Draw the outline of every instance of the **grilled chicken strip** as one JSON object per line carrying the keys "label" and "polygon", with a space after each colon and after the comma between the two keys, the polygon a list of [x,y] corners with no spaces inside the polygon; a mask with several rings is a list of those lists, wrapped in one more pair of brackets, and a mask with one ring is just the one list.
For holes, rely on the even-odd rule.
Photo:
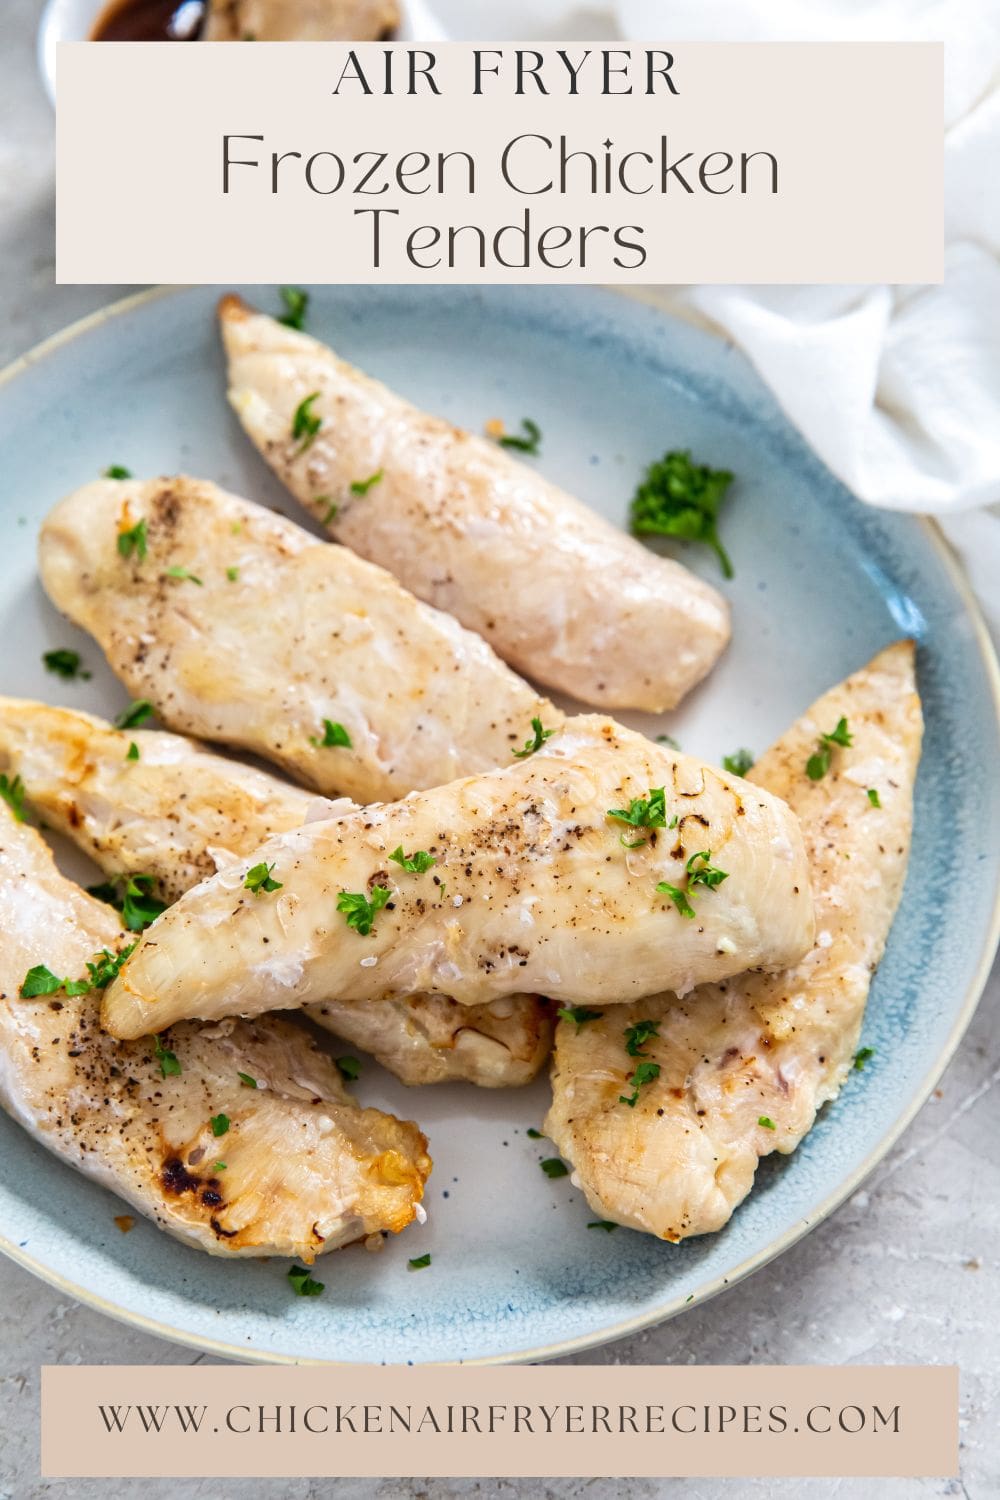
{"label": "grilled chicken strip", "polygon": [[[568,1162],[591,1207],[603,1218],[674,1241],[721,1228],[751,1188],[759,1158],[773,1151],[792,1152],[811,1127],[820,1107],[837,1096],[852,1066],[872,975],[881,957],[904,882],[910,840],[913,788],[923,730],[911,642],[900,642],[820,699],[757,764],[749,778],[787,801],[799,817],[806,843],[817,919],[816,944],[803,960],[780,975],[748,974],[680,996],[669,994],[611,1010],[581,1025],[559,1021],[553,1069],[553,1103],[543,1128]],[[830,746],[830,770],[815,781],[805,771],[822,735],[833,732],[844,718],[852,744]],[[636,1088],[632,1076],[643,1061],[659,1069],[658,1076]]]}
{"label": "grilled chicken strip", "polygon": [[[0,699],[0,772],[20,778],[31,806],[93,859],[108,876],[152,875],[158,897],[171,902],[201,880],[248,854],[276,832],[298,827],[324,808],[313,795],[268,774],[215,754],[184,738],[161,731],[118,731],[91,715],[24,701]],[[417,996],[375,1003],[335,999],[305,1009],[308,1018],[371,1054],[408,1085],[464,1079],[486,1087],[517,1086],[531,1081],[548,1056],[553,1031],[549,1008],[535,996],[519,995],[470,1008],[442,996]]]}
{"label": "grilled chicken strip", "polygon": [[319,541],[285,518],[226,493],[206,481],[179,477],[144,481],[98,481],[68,496],[46,519],[38,546],[43,584],[56,606],[95,637],[132,696],[152,700],[170,728],[258,753],[323,793],[341,792],[363,802],[397,797],[508,762],[537,714],[559,723],[555,710],[505,666],[482,640],[405,592],[389,574],[342,548]]}
{"label": "grilled chicken strip", "polygon": [[[62,988],[30,999],[19,994],[29,971],[43,965],[58,979],[87,979],[87,964],[118,951],[124,939],[115,913],[60,876],[40,835],[0,805],[0,1104],[49,1150],[116,1193],[173,1235],[214,1255],[290,1255],[305,1261],[366,1234],[403,1229],[416,1215],[430,1166],[424,1137],[415,1125],[355,1104],[346,1093],[334,1064],[296,1026],[280,1020],[226,1021],[211,1027],[178,1025],[155,1042],[116,1043],[100,1029],[98,991],[69,996]],[[240,1073],[257,1081],[257,1088],[241,1083]]]}
{"label": "grilled chicken strip", "polygon": [[375,41],[390,36],[400,22],[397,0],[210,0],[208,11],[201,39],[205,41]]}
{"label": "grilled chicken strip", "polygon": [[[813,916],[804,851],[797,823],[783,803],[734,776],[672,751],[599,716],[583,716],[568,723],[511,767],[276,836],[249,857],[190,892],[156,922],[105,997],[104,1022],[115,1035],[134,1038],[193,1014],[205,1018],[301,1006],[335,996],[374,1000],[425,991],[448,994],[465,1004],[481,1004],[520,989],[560,998],[623,1003],[671,984],[681,990],[754,967],[780,968],[798,959],[813,940]],[[625,848],[612,810],[631,811],[635,798],[654,805],[663,788],[664,828],[649,827],[643,847]],[[246,870],[261,861],[270,865],[282,889],[263,897],[244,889]],[[408,872],[390,858],[396,850],[413,863],[420,852],[435,861],[429,870]],[[643,829],[629,826],[627,843],[642,842]]]}
{"label": "grilled chicken strip", "polygon": [[287,487],[336,538],[388,569],[419,597],[449,612],[483,637],[514,667],[593,706],[659,711],[673,706],[710,670],[729,638],[728,608],[720,595],[677,563],[656,556],[496,445],[424,414],[343,361],[317,340],[255,312],[231,295],[220,303],[222,334],[229,362],[229,399],[249,436]]}

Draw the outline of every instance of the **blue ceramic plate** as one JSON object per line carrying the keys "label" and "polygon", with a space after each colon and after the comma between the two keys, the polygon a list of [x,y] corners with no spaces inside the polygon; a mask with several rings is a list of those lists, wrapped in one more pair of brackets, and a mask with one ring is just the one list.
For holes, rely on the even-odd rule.
{"label": "blue ceramic plate", "polygon": [[[552,1148],[525,1135],[545,1115],[547,1084],[497,1094],[456,1085],[409,1091],[370,1064],[359,1083],[360,1098],[421,1121],[435,1158],[425,1228],[414,1227],[375,1256],[353,1247],[322,1262],[323,1297],[291,1298],[283,1264],[211,1260],[141,1223],[125,1238],[113,1224],[118,1202],[56,1161],[0,1117],[0,1231],[9,1254],[65,1291],[135,1325],[231,1356],[324,1361],[505,1360],[553,1355],[629,1332],[707,1297],[783,1250],[846,1197],[895,1140],[929,1092],[968,1022],[995,947],[1000,808],[996,666],[975,609],[936,532],[924,523],[860,506],[798,439],[740,355],[632,300],[592,290],[331,288],[315,292],[309,326],[347,356],[427,408],[479,430],[487,418],[534,418],[545,432],[540,468],[620,524],[640,469],[667,448],[681,447],[740,476],[724,516],[724,537],[734,560],[734,643],[711,680],[670,720],[631,719],[640,728],[671,731],[685,748],[712,760],[743,744],[760,751],[820,693],[901,634],[917,636],[927,726],[909,884],[870,1003],[864,1039],[877,1050],[793,1157],[765,1162],[754,1192],[723,1233],[674,1247],[625,1230],[602,1236],[585,1229],[592,1215],[568,1179],[549,1181],[537,1164]],[[0,387],[0,506],[4,543],[0,606],[4,690],[114,714],[125,700],[91,643],[57,618],[35,579],[34,540],[41,518],[60,496],[117,462],[145,475],[184,469],[296,514],[228,413],[210,289],[141,296],[68,332],[13,369]],[[96,669],[89,683],[60,684],[41,670],[42,650],[75,645]],[[715,560],[706,552],[684,559],[718,583]],[[429,1249],[433,1266],[414,1277],[405,1262]],[[247,298],[274,307],[273,290],[246,289]]]}

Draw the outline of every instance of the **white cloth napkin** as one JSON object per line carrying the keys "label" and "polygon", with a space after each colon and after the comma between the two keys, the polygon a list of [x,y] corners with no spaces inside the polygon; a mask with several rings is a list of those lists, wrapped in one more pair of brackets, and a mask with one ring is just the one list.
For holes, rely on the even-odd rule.
{"label": "white cloth napkin", "polygon": [[640,40],[945,40],[945,281],[936,286],[663,286],[658,299],[668,309],[728,337],[744,350],[785,411],[832,470],[861,498],[877,506],[935,514],[962,557],[998,640],[1000,636],[1000,0],[755,0],[611,0],[605,5],[558,0],[429,0],[447,35],[480,40],[618,36]]}

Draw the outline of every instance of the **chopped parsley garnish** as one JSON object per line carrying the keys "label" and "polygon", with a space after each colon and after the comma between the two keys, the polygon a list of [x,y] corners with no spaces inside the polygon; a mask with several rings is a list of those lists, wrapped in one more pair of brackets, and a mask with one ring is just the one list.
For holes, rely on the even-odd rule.
{"label": "chopped parsley garnish", "polygon": [[540,444],[542,437],[541,429],[536,422],[529,418],[523,418],[521,426],[522,430],[520,434],[502,434],[497,440],[500,446],[534,456],[540,454]]}
{"label": "chopped parsley garnish", "polygon": [[182,566],[175,565],[166,568],[166,576],[173,579],[184,581],[189,581],[199,586],[203,586],[203,580]]}
{"label": "chopped parsley garnish", "polygon": [[411,855],[405,855],[401,844],[388,856],[391,861],[396,862],[405,872],[420,874],[425,873],[436,864],[436,859],[426,851],[420,850],[416,851]]}
{"label": "chopped parsley garnish", "polygon": [[300,288],[292,286],[282,286],[280,290],[280,295],[286,311],[277,321],[284,325],[299,331],[303,330],[309,302],[309,294]]}
{"label": "chopped parsley garnish", "polygon": [[625,1048],[628,1055],[633,1057],[642,1056],[642,1048],[648,1040],[659,1035],[657,1022],[650,1019],[643,1019],[625,1029]]}
{"label": "chopped parsley garnish", "polygon": [[353,748],[349,733],[341,723],[324,718],[323,722],[324,732],[322,737],[310,736],[310,742],[314,747],[321,748],[336,747]]}
{"label": "chopped parsley garnish", "polygon": [[233,582],[237,581],[239,577],[239,568],[236,566],[228,566],[226,569],[226,576],[228,581]]}
{"label": "chopped parsley garnish", "polygon": [[613,1232],[618,1226],[615,1222],[605,1220],[589,1221],[586,1227],[589,1229],[599,1229],[609,1233]]}
{"label": "chopped parsley garnish", "polygon": [[[628,809],[611,809],[606,813],[607,818],[626,823],[632,827],[655,829],[666,827],[665,788],[650,788],[648,798],[635,798],[631,800]],[[628,843],[622,834],[622,842],[629,848],[639,847],[647,841],[643,838]]]}
{"label": "chopped parsley garnish", "polygon": [[126,759],[132,761],[137,761],[141,758],[139,748],[136,742],[131,741],[126,755]]}
{"label": "chopped parsley garnish", "polygon": [[364,496],[376,485],[381,482],[384,477],[384,470],[380,468],[366,479],[352,481],[350,485],[350,492],[357,496]]}
{"label": "chopped parsley garnish", "polygon": [[540,1131],[533,1127],[528,1127],[525,1134],[531,1139],[540,1139],[544,1138],[543,1132]]}
{"label": "chopped parsley garnish", "polygon": [[659,1063],[643,1060],[638,1063],[634,1071],[626,1082],[632,1085],[633,1091],[631,1096],[620,1095],[618,1100],[633,1109],[637,1103],[640,1088],[654,1081],[660,1075],[661,1069]]}
{"label": "chopped parsley garnish", "polygon": [[140,932],[146,929],[166,908],[166,904],[152,895],[155,882],[152,875],[138,874],[127,878],[125,883],[122,909],[122,916],[125,927],[130,931]]}
{"label": "chopped parsley garnish", "polygon": [[408,1260],[408,1270],[415,1271],[425,1268],[431,1265],[432,1261],[431,1253],[427,1252],[420,1256]]}
{"label": "chopped parsley garnish", "polygon": [[356,1081],[360,1075],[361,1067],[360,1061],[352,1056],[345,1056],[336,1059],[336,1065],[343,1078],[347,1081]]}
{"label": "chopped parsley garnish", "polygon": [[673,902],[680,915],[689,919],[694,918],[696,914],[684,891],[668,882],[662,881],[655,886],[657,891],[667,895]]}
{"label": "chopped parsley garnish", "polygon": [[[106,988],[118,975],[124,964],[136,948],[138,939],[115,955],[105,948],[95,955],[94,960],[86,964],[89,976],[87,988],[100,989]],[[67,988],[67,994],[74,992]],[[77,983],[84,984],[84,980]],[[75,993],[82,993],[82,989]]]}
{"label": "chopped parsley garnish", "polygon": [[117,906],[119,901],[119,888],[116,882],[110,881],[91,885],[86,888],[89,895],[108,904]]}
{"label": "chopped parsley garnish", "polygon": [[555,1156],[554,1158],[545,1159],[540,1162],[540,1166],[545,1175],[551,1179],[556,1179],[569,1175],[569,1169],[565,1162]]}
{"label": "chopped parsley garnish", "polygon": [[146,519],[142,518],[135,526],[119,531],[117,538],[117,550],[122,557],[127,559],[134,553],[138,561],[143,561],[147,554],[147,526]]}
{"label": "chopped parsley garnish", "polygon": [[855,1055],[853,1062],[854,1069],[858,1071],[863,1071],[866,1063],[874,1054],[875,1050],[872,1046],[864,1046]]}
{"label": "chopped parsley garnish", "polygon": [[325,1288],[325,1284],[314,1279],[308,1270],[294,1265],[288,1272],[288,1278],[295,1295],[304,1297],[319,1296]]}
{"label": "chopped parsley garnish", "polygon": [[722,762],[723,768],[728,772],[742,777],[751,769],[754,763],[754,757],[752,752],[745,748],[741,748],[729,755],[724,755]]}
{"label": "chopped parsley garnish", "polygon": [[729,877],[729,873],[711,865],[711,850],[705,850],[692,855],[686,862],[689,888],[699,884],[714,890]]}
{"label": "chopped parsley garnish", "polygon": [[25,797],[26,793],[24,784],[20,776],[16,775],[10,780],[6,774],[0,774],[0,797],[6,802],[17,821],[22,822],[26,821]]}
{"label": "chopped parsley garnish", "polygon": [[758,1125],[763,1128],[771,1130],[775,1130],[776,1126],[773,1120],[769,1116],[763,1115],[758,1118]]}
{"label": "chopped parsley garnish", "polygon": [[132,477],[132,472],[126,467],[118,464],[114,464],[103,470],[103,477],[114,480],[126,480]]}
{"label": "chopped parsley garnish", "polygon": [[377,913],[385,907],[391,897],[391,889],[380,885],[374,885],[369,899],[363,892],[355,892],[341,891],[337,898],[337,910],[344,914],[348,927],[352,928],[361,936],[369,935]]}
{"label": "chopped parsley garnish", "polygon": [[815,781],[823,779],[830,768],[833,747],[838,746],[846,748],[851,746],[854,738],[849,731],[847,718],[841,717],[832,733],[821,733],[817,749],[807,761],[806,770],[808,777]]}
{"label": "chopped parsley garnish", "polygon": [[138,728],[156,713],[153,705],[148,699],[140,699],[132,702],[113,722],[113,727],[120,730]]}
{"label": "chopped parsley garnish", "polygon": [[169,1076],[178,1076],[182,1074],[182,1067],[174,1052],[164,1047],[161,1037],[157,1035],[153,1037],[154,1055],[160,1063],[161,1075],[165,1078]]}
{"label": "chopped parsley garnish", "polygon": [[75,651],[64,648],[58,648],[43,654],[42,660],[47,670],[67,680],[74,680],[79,677],[83,680],[90,680],[91,672],[82,668],[80,655]]}
{"label": "chopped parsley garnish", "polygon": [[715,552],[725,578],[733,577],[732,563],[720,540],[717,528],[719,507],[734,478],[730,471],[713,469],[693,463],[688,451],[672,451],[650,465],[631,502],[630,527],[633,535],[665,535],[705,544]]}
{"label": "chopped parsley garnish", "polygon": [[275,866],[261,862],[253,867],[247,872],[244,883],[244,888],[249,890],[256,895],[266,892],[268,893],[283,888],[283,883],[273,879],[271,873]]}
{"label": "chopped parsley garnish", "polygon": [[212,1117],[210,1122],[212,1131],[214,1137],[218,1138],[224,1135],[229,1131],[231,1123],[230,1119],[225,1113],[221,1113]]}
{"label": "chopped parsley garnish", "polygon": [[820,736],[826,742],[844,747],[850,747],[853,742],[853,736],[849,730],[847,719],[841,716],[833,732]]}
{"label": "chopped parsley garnish", "polygon": [[578,1030],[587,1023],[602,1017],[603,1011],[580,1006],[573,1007],[560,1007],[557,1011],[558,1018],[567,1022],[575,1022]]}
{"label": "chopped parsley garnish", "polygon": [[547,730],[543,728],[541,719],[537,717],[532,717],[531,724],[533,732],[533,738],[526,741],[523,749],[512,751],[515,758],[527,758],[540,749],[544,742],[554,734],[556,730]]}
{"label": "chopped parsley garnish", "polygon": [[86,964],[90,977],[86,979],[73,980],[58,977],[44,965],[35,965],[26,975],[20,990],[22,998],[52,994],[61,990],[69,997],[75,997],[95,989],[103,989],[112,982],[135,947],[134,942],[116,956],[105,948]]}
{"label": "chopped parsley garnish", "polygon": [[312,414],[310,407],[319,398],[320,392],[313,392],[300,403],[294,413],[291,436],[294,440],[303,439],[296,456],[300,455],[311,446],[322,425],[322,417]]}
{"label": "chopped parsley garnish", "polygon": [[31,998],[39,996],[52,994],[63,988],[66,981],[55,975],[45,965],[41,964],[35,966],[28,971],[21,985],[19,993],[22,998]]}
{"label": "chopped parsley garnish", "polygon": [[214,1163],[213,1171],[217,1172],[226,1170],[227,1166],[227,1162],[219,1160]]}
{"label": "chopped parsley garnish", "polygon": [[328,494],[324,494],[315,497],[312,503],[317,506],[326,505],[328,509],[320,519],[320,524],[328,526],[336,516],[339,510],[339,506],[336,502],[332,502]]}
{"label": "chopped parsley garnish", "polygon": [[870,804],[875,808],[880,809],[882,805],[880,800],[880,796],[878,790],[870,787],[867,791],[867,797]]}
{"label": "chopped parsley garnish", "polygon": [[242,1072],[238,1072],[238,1077],[243,1085],[249,1088],[258,1089],[258,1081],[250,1075]]}
{"label": "chopped parsley garnish", "polygon": [[681,748],[679,742],[671,735],[664,733],[656,736],[656,743],[665,744],[669,747],[679,752]]}

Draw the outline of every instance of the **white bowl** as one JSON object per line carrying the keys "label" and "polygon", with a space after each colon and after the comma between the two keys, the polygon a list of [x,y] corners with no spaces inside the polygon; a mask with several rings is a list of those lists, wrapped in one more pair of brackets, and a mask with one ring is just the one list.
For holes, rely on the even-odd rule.
{"label": "white bowl", "polygon": [[[108,0],[47,0],[40,22],[37,40],[38,65],[44,87],[54,106],[56,95],[56,47],[60,41],[84,41],[89,38],[94,24],[106,6]],[[401,22],[396,35],[400,41],[432,42],[446,39],[447,35],[425,0],[400,0]]]}

